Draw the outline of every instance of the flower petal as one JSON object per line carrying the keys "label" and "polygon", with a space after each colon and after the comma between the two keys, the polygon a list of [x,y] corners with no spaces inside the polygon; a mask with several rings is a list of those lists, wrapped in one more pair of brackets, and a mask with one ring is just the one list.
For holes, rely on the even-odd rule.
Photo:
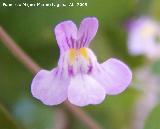
{"label": "flower petal", "polygon": [[62,52],[69,49],[70,48],[74,48],[75,44],[76,46],[77,32],[77,28],[75,24],[71,21],[66,21],[59,23],[55,28],[55,34],[57,42],[59,47]]}
{"label": "flower petal", "polygon": [[126,89],[130,83],[132,79],[132,73],[128,67],[128,66],[124,64],[124,63],[119,60],[112,58],[108,60],[102,64],[100,64],[100,70],[94,73],[93,72],[93,77],[102,85],[103,85],[106,91],[106,94],[111,95],[119,94],[120,93]]}
{"label": "flower petal", "polygon": [[138,19],[131,22],[130,27],[128,30],[128,46],[129,52],[133,55],[137,55],[151,53],[151,54],[154,53],[156,41],[155,38],[159,31],[158,28],[158,23],[157,23],[150,18],[148,17],[142,17]]}
{"label": "flower petal", "polygon": [[63,80],[63,78],[58,78],[56,75],[56,69],[51,70],[53,71],[41,70],[40,70],[34,78],[31,85],[31,91],[33,96],[38,99],[42,101],[44,104],[49,105],[56,105],[62,103],[65,99],[66,101],[67,95],[67,90],[69,83],[69,81],[67,79]]}
{"label": "flower petal", "polygon": [[78,106],[85,106],[89,104],[98,104],[102,102],[104,100],[105,96],[105,89],[95,80],[91,77],[87,75],[84,75],[80,74],[78,75],[73,78],[72,78],[68,91],[68,98],[71,103]]}
{"label": "flower petal", "polygon": [[78,35],[79,47],[87,47],[96,34],[96,33],[98,29],[98,22],[97,18],[93,17],[89,17],[84,19],[83,19],[81,23],[79,28]]}

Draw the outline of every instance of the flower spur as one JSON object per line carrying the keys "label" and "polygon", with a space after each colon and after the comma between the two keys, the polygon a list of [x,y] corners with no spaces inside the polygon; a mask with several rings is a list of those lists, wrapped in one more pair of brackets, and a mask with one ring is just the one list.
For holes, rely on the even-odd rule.
{"label": "flower spur", "polygon": [[50,71],[45,70],[41,70],[37,73],[32,82],[31,87],[31,91],[33,96],[41,101],[47,105],[56,105],[61,103],[67,99],[73,104],[79,106],[85,106],[91,104],[99,104],[104,100],[106,95],[114,95],[120,93],[126,89],[130,83],[132,78],[132,74],[130,70],[127,65],[120,61],[116,59],[112,58],[108,60],[101,64],[99,64],[95,55],[92,50],[88,48],[89,44],[96,34],[98,27],[98,20],[94,17],[88,17],[83,19],[78,30],[76,26],[72,21],[66,21],[62,22],[55,27],[55,34],[58,45],[60,49],[60,56],[58,66]]}

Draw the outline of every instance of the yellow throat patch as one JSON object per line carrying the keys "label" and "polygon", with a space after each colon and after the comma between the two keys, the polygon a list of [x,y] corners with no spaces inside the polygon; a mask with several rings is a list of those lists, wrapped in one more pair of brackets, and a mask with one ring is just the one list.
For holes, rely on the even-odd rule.
{"label": "yellow throat patch", "polygon": [[71,48],[69,51],[69,60],[70,64],[73,64],[75,60],[76,56],[80,55],[79,54],[84,58],[88,61],[86,62],[89,62],[89,58],[88,53],[86,48],[82,48],[78,49]]}

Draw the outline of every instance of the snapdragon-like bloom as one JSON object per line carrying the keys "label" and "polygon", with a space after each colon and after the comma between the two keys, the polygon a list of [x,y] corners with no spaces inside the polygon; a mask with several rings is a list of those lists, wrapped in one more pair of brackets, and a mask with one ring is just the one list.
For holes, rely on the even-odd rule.
{"label": "snapdragon-like bloom", "polygon": [[79,106],[85,106],[91,104],[99,104],[104,100],[106,95],[114,95],[120,93],[126,89],[131,82],[132,74],[130,70],[127,65],[120,61],[116,59],[112,58],[108,60],[101,64],[99,64],[95,55],[92,50],[88,48],[89,44],[96,34],[98,27],[98,20],[94,17],[90,17],[83,19],[78,30],[76,26],[72,21],[66,21],[62,22],[55,27],[55,33],[57,42],[60,49],[60,56],[58,66],[50,71],[45,70],[41,70],[37,73],[32,82],[31,87],[31,91],[34,97],[40,100],[47,105],[56,105],[61,103],[67,99],[73,104]]}
{"label": "snapdragon-like bloom", "polygon": [[156,58],[160,57],[160,26],[157,22],[152,19],[148,17],[140,17],[139,19],[135,20],[132,21],[129,28],[128,35],[128,44],[129,52],[133,55],[144,55],[148,57],[149,58]]}

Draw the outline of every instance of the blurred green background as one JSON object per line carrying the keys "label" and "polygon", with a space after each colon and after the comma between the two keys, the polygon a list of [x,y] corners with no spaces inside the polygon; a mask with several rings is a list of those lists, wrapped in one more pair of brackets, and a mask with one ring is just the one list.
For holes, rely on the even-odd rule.
{"label": "blurred green background", "polygon": [[[145,59],[141,56],[137,57],[129,56],[127,48],[127,33],[125,29],[125,24],[130,18],[143,15],[152,15],[156,20],[160,18],[160,0],[76,0],[78,1],[70,0],[60,0],[56,1],[52,0],[13,0],[0,0],[0,23],[17,43],[41,66],[46,69],[51,69],[56,66],[59,55],[59,50],[57,46],[53,30],[55,25],[61,21],[71,19],[78,25],[83,18],[89,16],[96,16],[99,20],[99,29],[95,39],[91,42],[91,47],[96,54],[100,62],[102,62],[108,58],[113,57],[119,58],[129,65],[133,71],[137,68],[145,63]],[[55,111],[59,108],[64,108],[63,106],[49,107],[44,105],[31,96],[30,88],[30,84],[33,77],[31,73],[18,61],[0,41],[0,129],[53,129],[55,122]],[[108,96],[102,104],[95,106],[88,106],[83,109],[87,112],[99,123],[106,129],[129,129],[132,119],[132,111],[133,105],[140,93],[134,86],[134,80],[133,84],[122,94],[115,96]],[[56,2],[54,3],[84,2],[88,3],[88,7],[43,7],[3,7],[2,2],[11,3],[19,3],[26,2],[30,3],[37,2]],[[69,129],[86,129],[85,125],[71,115],[68,116],[68,123]],[[155,121],[159,118],[153,114],[150,119],[157,119]],[[145,128],[147,129],[160,129],[156,127]],[[155,109],[159,114],[160,107]]]}

